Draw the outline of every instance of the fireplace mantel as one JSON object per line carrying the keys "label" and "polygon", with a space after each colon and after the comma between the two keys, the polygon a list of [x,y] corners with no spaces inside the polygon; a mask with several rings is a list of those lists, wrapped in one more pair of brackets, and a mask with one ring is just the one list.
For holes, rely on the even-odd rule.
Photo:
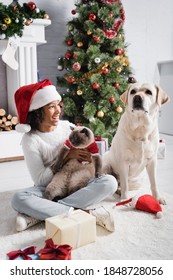
{"label": "fireplace mantel", "polygon": [[[51,21],[47,19],[34,19],[30,26],[25,26],[22,37],[12,37],[12,39],[16,45],[17,49],[16,48],[15,58],[19,65],[17,70],[14,70],[6,64],[7,81],[7,85],[8,107],[8,112],[11,114],[16,114],[16,111],[14,101],[14,92],[21,86],[37,82],[38,79],[37,74],[37,45],[44,44],[46,43],[45,36],[45,27],[51,24]],[[0,40],[0,55],[2,55],[6,48],[9,40]]]}

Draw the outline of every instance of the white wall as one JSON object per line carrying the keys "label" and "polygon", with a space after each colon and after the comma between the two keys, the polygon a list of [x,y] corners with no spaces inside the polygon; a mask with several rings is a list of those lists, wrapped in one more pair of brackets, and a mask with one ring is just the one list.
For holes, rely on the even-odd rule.
{"label": "white wall", "polygon": [[126,41],[130,44],[128,48],[128,53],[131,64],[134,69],[137,80],[142,81],[150,81],[157,82],[157,62],[168,60],[173,60],[173,16],[172,18],[173,10],[173,1],[171,0],[122,0],[126,14],[125,28],[126,34]]}
{"label": "white wall", "polygon": [[[173,0],[122,0],[126,15],[125,27],[126,41],[129,45],[128,50],[129,59],[134,70],[136,79],[142,81],[156,81],[156,66],[158,61],[169,60],[173,60],[173,19],[172,15],[173,11]],[[66,26],[67,21],[72,18],[71,11],[74,7],[75,0],[35,0],[36,5],[41,9],[45,10],[49,14],[52,24],[46,28],[46,36],[47,44],[38,47],[38,69],[40,72],[40,77],[43,78],[47,77],[51,79],[52,83],[56,85],[56,76],[64,73],[57,71],[57,61],[58,57],[64,54],[66,46],[63,43],[67,31]],[[5,76],[5,68],[0,58],[0,107],[7,107]],[[7,4],[12,3],[12,0],[6,0],[2,3]],[[20,4],[28,1],[19,1]]]}

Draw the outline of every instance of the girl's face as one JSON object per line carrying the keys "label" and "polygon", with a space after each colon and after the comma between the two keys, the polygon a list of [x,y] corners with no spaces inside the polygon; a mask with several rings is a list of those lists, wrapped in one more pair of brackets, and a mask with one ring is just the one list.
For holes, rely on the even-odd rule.
{"label": "girl's face", "polygon": [[40,125],[39,130],[42,132],[48,132],[52,131],[57,127],[61,110],[59,103],[60,102],[54,101],[48,104],[43,107],[43,119]]}

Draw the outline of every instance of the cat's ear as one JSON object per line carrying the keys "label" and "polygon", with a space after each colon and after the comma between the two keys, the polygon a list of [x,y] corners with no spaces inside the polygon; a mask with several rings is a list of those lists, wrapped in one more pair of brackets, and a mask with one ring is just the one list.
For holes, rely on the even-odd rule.
{"label": "cat's ear", "polygon": [[75,128],[75,127],[70,125],[70,129],[73,131]]}

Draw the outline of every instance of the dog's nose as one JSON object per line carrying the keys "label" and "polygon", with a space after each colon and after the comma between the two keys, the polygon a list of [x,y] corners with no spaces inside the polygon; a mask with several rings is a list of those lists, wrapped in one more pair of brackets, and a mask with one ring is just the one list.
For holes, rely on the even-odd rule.
{"label": "dog's nose", "polygon": [[142,109],[143,107],[143,100],[141,96],[137,94],[136,94],[133,99],[133,108],[136,109]]}

